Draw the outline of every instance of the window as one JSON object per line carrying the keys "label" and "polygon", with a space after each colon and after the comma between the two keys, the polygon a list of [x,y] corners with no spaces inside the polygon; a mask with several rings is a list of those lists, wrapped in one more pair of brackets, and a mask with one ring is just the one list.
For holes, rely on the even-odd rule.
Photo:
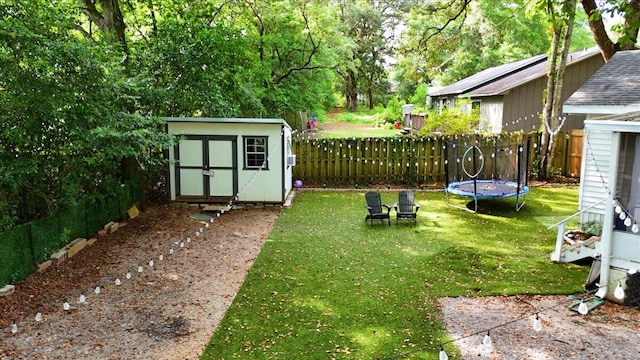
{"label": "window", "polygon": [[622,133],[621,136],[619,158],[617,193],[616,198],[625,209],[627,216],[631,216],[631,222],[626,222],[617,215],[615,219],[615,226],[616,230],[631,231],[634,221],[640,219],[640,138],[637,134]]}
{"label": "window", "polygon": [[268,158],[267,149],[267,137],[244,137],[244,167],[247,169],[268,169],[267,156]]}

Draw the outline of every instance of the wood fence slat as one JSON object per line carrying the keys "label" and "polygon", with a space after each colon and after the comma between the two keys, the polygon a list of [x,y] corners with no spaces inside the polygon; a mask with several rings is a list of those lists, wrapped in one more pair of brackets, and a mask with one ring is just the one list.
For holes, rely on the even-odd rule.
{"label": "wood fence slat", "polygon": [[[364,185],[379,184],[383,185],[403,183],[416,186],[424,184],[441,182],[445,180],[445,143],[456,138],[461,147],[474,145],[485,146],[493,144],[500,150],[524,142],[527,138],[531,139],[529,158],[531,174],[538,162],[541,133],[502,135],[494,137],[483,137],[479,135],[443,136],[416,138],[356,138],[336,139],[294,138],[293,149],[299,160],[293,171],[293,177],[306,183],[318,186],[326,185]],[[559,133],[553,165],[556,170],[563,176],[577,176],[580,172],[583,133],[575,131],[567,134]],[[487,176],[494,172],[495,159],[488,157],[484,160],[487,167]],[[511,157],[507,157],[511,163],[515,160]]]}

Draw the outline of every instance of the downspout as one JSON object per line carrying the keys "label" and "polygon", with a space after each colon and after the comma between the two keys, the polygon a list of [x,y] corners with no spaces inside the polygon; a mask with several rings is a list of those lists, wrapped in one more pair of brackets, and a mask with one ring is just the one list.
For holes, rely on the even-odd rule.
{"label": "downspout", "polygon": [[606,202],[607,205],[603,221],[602,236],[602,247],[600,277],[600,286],[606,290],[605,295],[609,292],[608,286],[610,282],[610,271],[612,252],[612,247],[614,223],[614,219],[615,195],[617,191],[617,184],[620,136],[620,132],[612,132],[611,143],[611,150],[609,163],[608,184],[606,184],[610,195]]}

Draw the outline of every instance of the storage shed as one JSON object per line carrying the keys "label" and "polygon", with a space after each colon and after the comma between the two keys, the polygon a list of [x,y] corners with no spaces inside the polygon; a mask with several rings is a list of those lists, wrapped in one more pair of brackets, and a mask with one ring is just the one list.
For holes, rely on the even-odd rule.
{"label": "storage shed", "polygon": [[219,203],[232,201],[239,203],[284,203],[292,188],[292,167],[297,163],[291,147],[292,133],[291,127],[282,119],[242,118],[213,118],[171,117],[165,118],[168,134],[177,136],[178,140],[175,146],[169,149],[169,181],[170,197],[172,201],[211,203]]}

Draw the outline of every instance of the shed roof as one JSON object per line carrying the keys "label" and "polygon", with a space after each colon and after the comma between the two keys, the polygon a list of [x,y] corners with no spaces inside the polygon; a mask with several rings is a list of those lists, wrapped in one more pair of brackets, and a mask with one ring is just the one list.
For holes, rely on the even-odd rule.
{"label": "shed roof", "polygon": [[604,114],[623,113],[640,110],[640,50],[632,51],[618,51],[589,79],[564,102],[563,111],[567,113],[590,114]]}
{"label": "shed roof", "polygon": [[429,96],[434,97],[448,95],[458,95],[467,93],[495,81],[520,71],[526,68],[539,63],[544,63],[547,56],[546,53],[518,61],[494,67],[489,68],[461,80],[450,85],[437,89],[433,92],[429,92]]}
{"label": "shed roof", "polygon": [[[547,62],[543,61],[535,64],[529,67],[524,68],[517,72],[490,83],[467,93],[465,95],[473,97],[504,95],[508,94],[512,89],[542,77],[546,77],[547,73]],[[593,47],[588,49],[577,51],[569,54],[567,58],[567,66],[570,66],[595,56],[601,56],[598,47]]]}
{"label": "shed roof", "polygon": [[166,117],[163,119],[167,122],[184,122],[207,123],[233,123],[240,124],[238,123],[249,124],[280,124],[285,126],[290,127],[287,122],[283,119],[279,118],[219,118],[197,117]]}

